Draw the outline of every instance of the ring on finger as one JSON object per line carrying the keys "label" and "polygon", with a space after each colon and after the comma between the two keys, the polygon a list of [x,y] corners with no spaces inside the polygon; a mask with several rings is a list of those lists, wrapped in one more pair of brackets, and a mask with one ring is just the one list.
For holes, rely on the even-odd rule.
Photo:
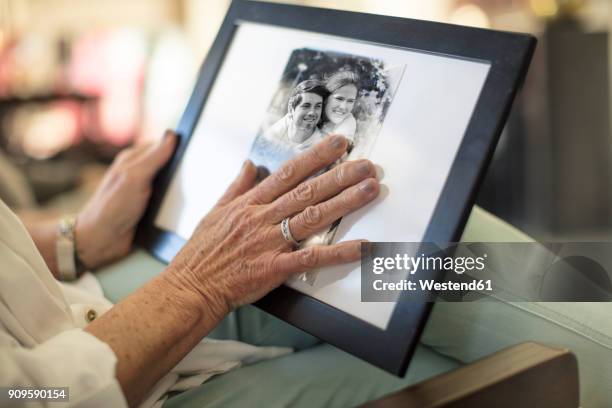
{"label": "ring on finger", "polygon": [[291,244],[295,247],[298,247],[300,243],[294,238],[291,232],[289,224],[290,218],[291,217],[286,217],[281,221],[280,226],[282,235],[285,240],[286,241]]}

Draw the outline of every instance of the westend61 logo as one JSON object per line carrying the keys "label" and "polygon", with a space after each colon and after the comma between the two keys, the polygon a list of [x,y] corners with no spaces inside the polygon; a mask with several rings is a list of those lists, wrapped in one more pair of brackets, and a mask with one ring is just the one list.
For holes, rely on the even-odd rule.
{"label": "westend61 logo", "polygon": [[513,243],[450,243],[446,244],[420,243],[374,243],[362,245],[361,276],[361,301],[366,302],[390,302],[401,300],[429,302],[441,299],[448,301],[466,301],[498,299],[515,302],[557,302],[612,302],[612,242],[568,243],[547,243],[535,242]]}
{"label": "westend61 logo", "polygon": [[417,243],[372,243],[362,258],[362,301],[395,301],[402,292],[410,292],[410,300],[421,301],[429,301],[441,292],[447,292],[453,294],[469,291],[482,291],[489,292],[493,290],[493,282],[489,279],[482,279],[477,276],[487,269],[486,261],[488,256],[486,253],[476,254],[472,253],[466,254],[456,251],[457,247],[441,248],[433,244]]}
{"label": "westend61 logo", "polygon": [[[485,270],[487,254],[480,256],[449,256],[444,254],[428,255],[422,254],[415,256],[405,253],[392,256],[377,256],[372,258],[372,273],[376,275],[390,274],[389,279],[381,279],[380,276],[372,282],[372,288],[376,291],[401,291],[418,292],[419,297],[433,292],[448,291],[452,292],[461,291],[492,291],[492,281],[488,279],[469,279],[465,281],[458,281],[454,278],[441,283],[438,275],[444,273],[453,273],[459,275],[476,273]],[[400,279],[407,274],[410,278]],[[417,272],[419,276],[415,279]]]}

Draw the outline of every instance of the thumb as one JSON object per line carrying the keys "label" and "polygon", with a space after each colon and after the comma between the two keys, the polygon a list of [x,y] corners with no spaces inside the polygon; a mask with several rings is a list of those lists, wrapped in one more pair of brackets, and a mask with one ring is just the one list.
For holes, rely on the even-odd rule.
{"label": "thumb", "polygon": [[244,163],[240,172],[236,179],[232,182],[224,194],[218,202],[217,205],[224,205],[248,191],[256,185],[257,181],[257,168],[250,160],[246,160]]}
{"label": "thumb", "polygon": [[146,175],[151,178],[168,162],[174,151],[177,139],[176,133],[171,130],[166,130],[162,140],[155,145],[151,146],[149,150],[144,155],[141,164]]}

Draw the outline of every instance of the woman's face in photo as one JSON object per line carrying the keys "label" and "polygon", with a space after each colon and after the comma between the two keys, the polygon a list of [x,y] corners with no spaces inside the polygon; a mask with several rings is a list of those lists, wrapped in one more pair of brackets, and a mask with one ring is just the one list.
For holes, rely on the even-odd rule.
{"label": "woman's face in photo", "polygon": [[358,91],[356,86],[352,84],[348,84],[334,91],[328,98],[325,109],[326,116],[333,124],[338,124],[344,121],[348,116],[352,114]]}

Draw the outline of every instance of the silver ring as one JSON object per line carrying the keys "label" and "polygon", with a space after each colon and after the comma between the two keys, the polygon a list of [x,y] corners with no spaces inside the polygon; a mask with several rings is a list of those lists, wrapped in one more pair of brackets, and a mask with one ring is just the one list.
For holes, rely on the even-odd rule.
{"label": "silver ring", "polygon": [[290,229],[289,225],[290,217],[287,217],[281,221],[280,228],[284,239],[291,244],[296,247],[299,246],[300,242],[296,241],[291,232]]}

